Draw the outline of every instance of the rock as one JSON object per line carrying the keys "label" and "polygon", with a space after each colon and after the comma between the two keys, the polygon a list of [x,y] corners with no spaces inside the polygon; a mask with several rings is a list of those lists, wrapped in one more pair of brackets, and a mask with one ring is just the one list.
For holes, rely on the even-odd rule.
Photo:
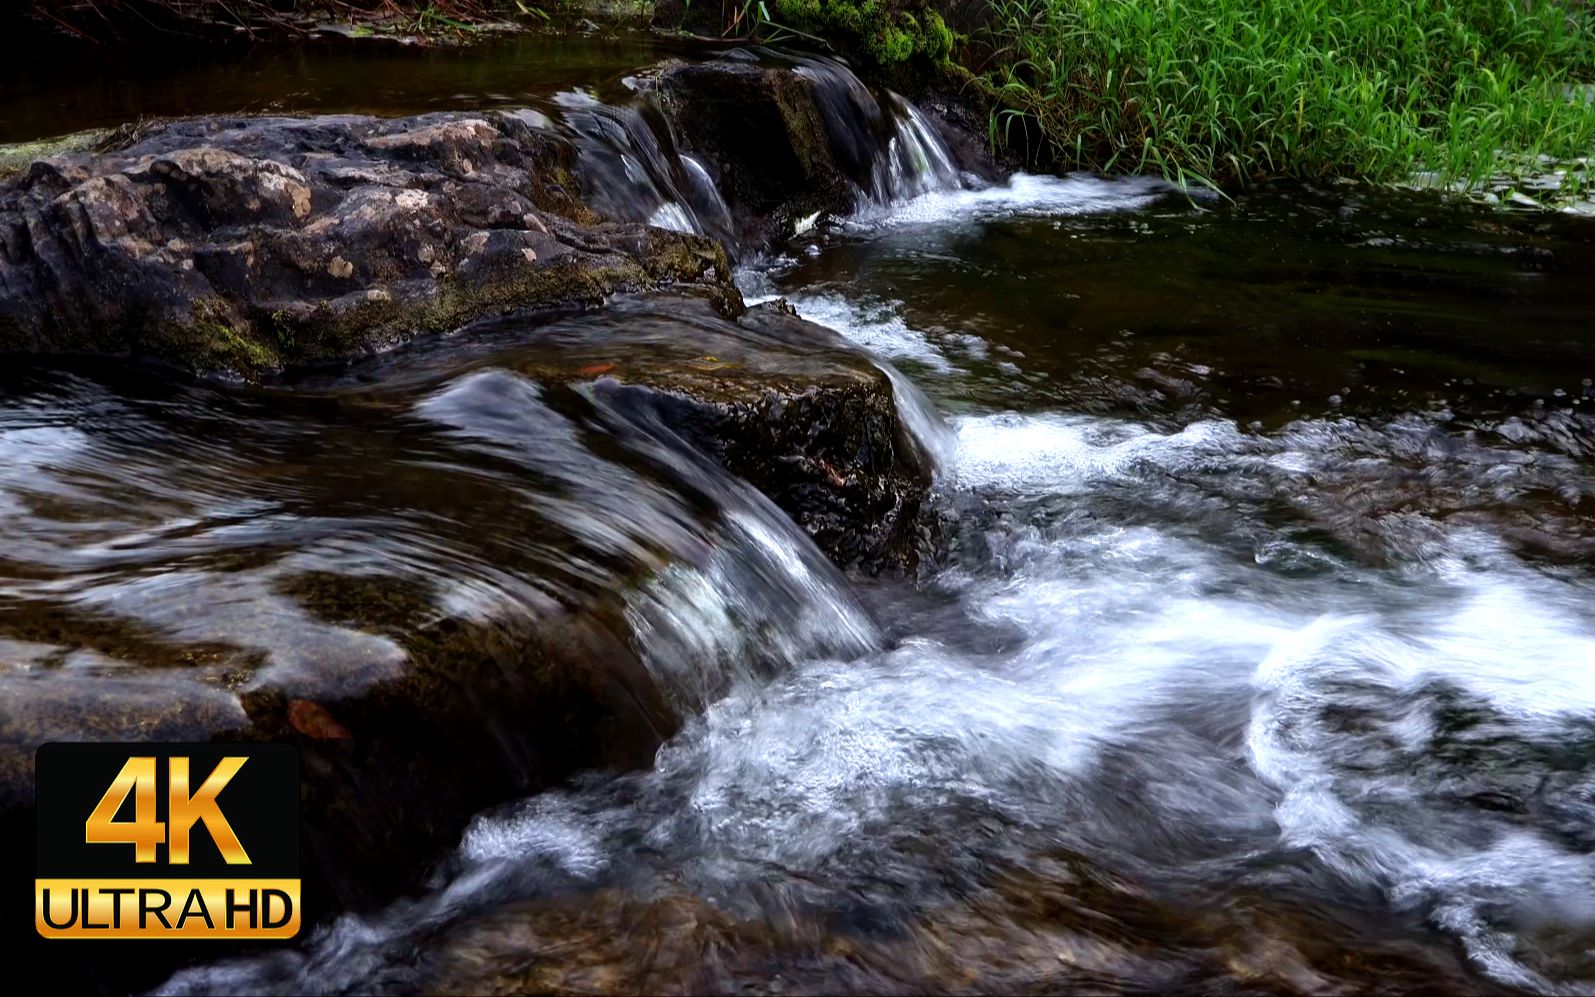
{"label": "rock", "polygon": [[821,219],[959,180],[960,173],[996,174],[973,130],[953,103],[912,119],[891,95],[878,96],[836,60],[737,50],[707,62],[670,62],[632,77],[640,93],[632,105],[613,107],[572,95],[554,117],[532,110],[434,114],[400,119],[361,117],[207,117],[127,127],[46,147],[12,149],[0,162],[0,352],[152,357],[198,373],[229,372],[249,378],[284,368],[342,360],[498,313],[538,307],[599,304],[612,294],[675,285],[709,288],[728,315],[740,308],[726,253],[762,249]]}
{"label": "rock", "polygon": [[119,150],[98,156],[78,152],[38,162],[0,185],[0,351],[149,356],[200,372],[228,370],[244,375],[380,350],[421,331],[441,331],[493,312],[541,306],[599,303],[609,294],[679,282],[711,288],[727,308],[738,305],[723,248],[706,238],[641,225],[600,221],[576,199],[574,146],[512,114],[443,114],[393,120],[351,116],[307,118],[201,118],[130,130]]}
{"label": "rock", "polygon": [[713,61],[669,65],[641,81],[656,92],[682,145],[718,170],[719,185],[747,243],[758,245],[790,234],[797,220],[816,214],[847,215],[880,186],[876,164],[887,161],[893,126],[871,92],[841,64],[824,60],[788,60],[754,56],[740,51]]}
{"label": "rock", "polygon": [[[911,563],[931,469],[897,419],[889,378],[836,334],[769,304],[726,319],[707,292],[618,297],[601,313],[486,319],[427,345],[329,371],[303,372],[290,387],[164,386],[159,421],[121,426],[124,438],[187,450],[195,427],[179,412],[206,411],[208,443],[231,456],[217,498],[233,508],[260,494],[293,496],[295,528],[236,550],[174,549],[108,577],[86,603],[43,592],[10,601],[0,625],[0,840],[23,848],[30,830],[33,750],[57,739],[283,741],[301,749],[303,871],[310,924],[342,909],[369,909],[421,884],[473,815],[586,770],[644,767],[697,703],[676,695],[669,675],[644,659],[631,596],[678,568],[690,571],[711,557],[703,530],[620,532],[630,523],[651,524],[647,496],[628,492],[599,507],[607,453],[673,496],[670,514],[713,530],[731,482],[713,461],[755,485],[804,527],[834,560],[869,570]],[[533,442],[537,456],[554,452],[553,421],[584,429],[567,479],[550,481],[488,453],[476,464],[415,418],[445,397]],[[151,954],[148,979],[113,962],[83,962],[112,989],[150,986],[177,964],[165,948]],[[544,500],[578,507],[589,534],[561,534],[536,511]],[[550,412],[548,426],[528,421],[497,388],[522,388]],[[387,526],[348,528],[343,523],[423,524],[397,554],[383,554]],[[170,465],[171,487],[185,490],[194,466],[135,450],[134,458]],[[641,433],[665,443],[677,465],[629,449]],[[316,558],[343,548],[365,552],[358,571]],[[146,513],[136,477],[121,499],[134,521]],[[40,509],[33,523],[71,519],[74,505]],[[120,465],[126,452],[108,444],[102,459]],[[482,588],[492,596],[484,605],[460,596]],[[429,464],[461,469],[433,475],[413,469]],[[24,862],[9,887],[26,890]]]}
{"label": "rock", "polygon": [[866,177],[856,162],[863,150],[851,148],[852,161],[844,160],[832,146],[814,82],[789,67],[722,59],[710,62],[681,64],[664,69],[653,81],[683,144],[719,169],[721,190],[749,242],[763,242],[813,212],[846,213],[852,209]]}
{"label": "rock", "polygon": [[864,204],[914,196],[935,185],[956,185],[966,173],[994,181],[1004,174],[990,157],[982,126],[973,126],[971,112],[959,102],[931,92],[918,120],[943,148],[930,154],[932,176],[914,175],[925,166],[910,149],[926,150],[907,109],[895,95],[871,90],[845,64],[833,59],[735,50],[715,60],[671,64],[637,78],[639,85],[655,94],[671,124],[672,135],[684,148],[713,167],[744,242],[758,247],[789,236],[813,216],[845,216]]}
{"label": "rock", "polygon": [[[308,905],[320,912],[382,900],[416,880],[475,812],[509,797],[536,790],[581,767],[646,765],[658,743],[679,724],[635,657],[618,607],[564,612],[533,621],[479,625],[453,618],[418,626],[413,621],[439,615],[427,600],[391,579],[305,574],[284,583],[297,602],[361,632],[394,634],[395,667],[375,682],[354,656],[323,658],[316,701],[304,699],[293,676],[234,676],[241,691],[226,688],[212,667],[182,667],[183,644],[166,644],[166,668],[153,674],[94,672],[77,675],[29,669],[0,647],[0,810],[8,824],[31,803],[32,753],[50,740],[272,740],[297,744],[302,752],[304,855]],[[107,653],[134,658],[157,645],[130,626],[107,626],[99,642]]]}
{"label": "rock", "polygon": [[[1477,987],[1462,960],[1425,951],[1403,932],[1375,933],[1339,922],[1301,904],[1236,887],[1237,903],[1201,905],[1162,899],[1140,883],[1076,858],[1068,870],[1046,859],[1035,870],[982,869],[989,882],[968,889],[968,897],[950,902],[930,889],[901,908],[804,893],[801,879],[773,876],[710,896],[696,895],[676,880],[627,868],[627,879],[608,877],[600,888],[536,894],[472,908],[459,902],[456,917],[406,952],[420,991],[449,993],[734,993],[767,991],[772,980],[791,993],[1047,993],[1163,991],[1212,993],[1469,992]],[[851,921],[845,914],[848,900],[858,902],[869,916]]]}
{"label": "rock", "polygon": [[[591,395],[632,419],[664,425],[765,494],[800,525],[836,565],[872,571],[913,566],[919,553],[922,507],[931,483],[932,463],[900,421],[890,380],[882,370],[834,331],[798,318],[780,302],[753,307],[733,321],[722,316],[706,299],[681,293],[614,302],[606,316],[558,320],[538,331],[539,345],[516,351],[515,369],[548,385],[591,381]],[[514,325],[514,319],[462,331],[498,342],[495,324]]]}
{"label": "rock", "polygon": [[[219,687],[205,669],[180,667],[180,646],[173,646],[164,673],[126,677],[13,673],[13,659],[0,658],[0,840],[21,858],[33,852],[32,751],[47,740],[267,740],[297,744],[301,754],[301,859],[307,926],[347,909],[372,909],[422,885],[434,862],[454,844],[470,817],[493,804],[540,790],[580,768],[644,766],[678,721],[645,674],[616,615],[573,614],[522,624],[476,624],[450,619],[416,627],[414,620],[425,611],[401,585],[375,578],[363,589],[342,577],[297,579],[304,597],[329,613],[350,613],[372,628],[398,633],[406,656],[402,674],[374,683],[352,683],[319,703],[294,698],[293,689],[270,680],[238,693]],[[189,960],[209,960],[258,948],[199,943],[86,953],[42,944],[22,920],[5,920],[34,960],[78,992],[143,992]],[[33,861],[18,859],[0,881],[9,893],[26,896]],[[333,672],[349,662],[328,661]]]}
{"label": "rock", "polygon": [[[315,925],[339,910],[373,908],[420,884],[475,813],[506,800],[541,790],[579,769],[642,767],[681,720],[662,698],[633,650],[618,604],[528,620],[482,623],[438,616],[434,605],[392,579],[306,574],[290,579],[292,596],[324,617],[373,633],[389,633],[401,659],[396,673],[372,682],[355,656],[322,658],[316,701],[304,699],[293,681],[264,674],[221,676],[201,663],[185,668],[183,643],[157,644],[133,627],[103,626],[97,642],[109,656],[126,647],[129,659],[164,647],[162,669],[146,671],[125,665],[77,675],[30,668],[14,656],[19,645],[0,640],[0,841],[21,857],[33,851],[32,760],[37,745],[54,740],[288,742],[301,751],[301,850],[306,924]],[[157,984],[183,962],[224,957],[229,947],[200,943],[89,953],[43,944],[35,954],[53,978],[71,982],[77,992],[137,993]],[[0,886],[26,896],[32,863],[18,858]]]}

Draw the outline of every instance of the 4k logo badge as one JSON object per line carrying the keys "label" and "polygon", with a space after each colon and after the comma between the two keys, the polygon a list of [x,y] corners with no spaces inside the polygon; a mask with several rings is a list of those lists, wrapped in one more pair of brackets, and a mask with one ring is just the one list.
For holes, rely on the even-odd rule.
{"label": "4k logo badge", "polygon": [[36,754],[37,874],[35,894],[36,928],[46,938],[189,938],[280,939],[294,936],[300,928],[300,882],[298,870],[298,754],[294,746],[279,744],[53,744],[42,746]]}

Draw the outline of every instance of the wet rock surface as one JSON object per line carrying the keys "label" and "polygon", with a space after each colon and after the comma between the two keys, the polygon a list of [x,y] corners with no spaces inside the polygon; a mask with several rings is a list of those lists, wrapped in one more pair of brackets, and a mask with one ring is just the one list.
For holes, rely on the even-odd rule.
{"label": "wet rock surface", "polygon": [[1241,925],[1158,901],[1133,882],[1106,880],[1075,856],[1059,856],[1032,870],[998,873],[961,903],[932,911],[888,932],[850,921],[847,915],[806,908],[795,890],[771,883],[765,910],[733,910],[663,886],[655,891],[615,889],[555,894],[544,902],[508,907],[445,929],[448,944],[417,968],[423,987],[441,992],[508,994],[569,992],[677,994],[755,992],[824,992],[842,987],[853,993],[1116,993],[1168,989],[1216,994],[1332,992],[1350,986],[1381,993],[1437,993],[1477,989],[1479,980],[1463,968],[1425,953],[1409,939],[1367,937],[1344,925],[1321,922],[1272,897],[1248,897]]}
{"label": "wet rock surface", "polygon": [[[0,510],[15,541],[0,598],[0,814],[5,840],[25,841],[31,816],[32,751],[59,739],[286,741],[302,751],[303,864],[311,924],[338,910],[367,909],[419,886],[474,813],[550,786],[578,771],[644,768],[683,721],[723,691],[733,668],[778,669],[783,649],[805,641],[799,593],[770,589],[767,543],[827,586],[825,558],[867,570],[908,566],[916,556],[930,464],[898,422],[888,376],[834,333],[768,304],[727,320],[710,293],[619,298],[605,310],[537,320],[500,318],[335,372],[306,373],[277,388],[147,384],[108,422],[78,419],[72,447],[6,484]],[[703,573],[727,585],[726,571],[746,573],[750,603],[723,609],[762,639],[715,650],[713,618],[678,618],[676,585]],[[91,365],[68,378],[46,370],[7,389],[46,405],[85,392],[90,400],[127,377]],[[177,964],[157,958],[147,978],[90,960],[85,986],[151,985]],[[118,518],[80,527],[106,512],[93,484],[114,466],[124,481]]]}
{"label": "wet rock surface", "polygon": [[[472,814],[519,793],[536,792],[577,769],[642,767],[679,722],[645,674],[622,623],[571,611],[543,620],[487,626],[452,618],[417,627],[413,620],[438,615],[421,600],[407,606],[403,587],[383,578],[358,587],[343,579],[304,577],[293,580],[322,611],[349,613],[364,625],[389,631],[403,658],[397,676],[363,685],[358,662],[328,660],[317,698],[300,698],[295,683],[235,676],[236,689],[215,669],[173,667],[159,679],[86,673],[73,680],[31,673],[12,656],[4,660],[0,794],[0,838],[23,855],[32,837],[32,754],[39,744],[58,740],[286,742],[300,749],[301,864],[306,924],[315,925],[339,910],[370,908],[418,886]],[[81,992],[135,992],[152,986],[186,961],[214,958],[226,950],[203,944],[89,954],[45,948],[48,971]],[[30,865],[19,861],[4,882],[17,892],[26,891]],[[382,611],[382,606],[415,614],[407,619]]]}
{"label": "wet rock surface", "polygon": [[753,240],[789,233],[797,220],[817,212],[842,213],[851,210],[860,191],[869,181],[869,153],[887,140],[877,108],[874,119],[851,123],[851,129],[837,129],[842,142],[833,146],[814,82],[788,67],[771,67],[751,60],[721,59],[709,62],[682,64],[664,69],[654,82],[684,143],[719,169],[720,184],[746,236]]}
{"label": "wet rock surface", "polygon": [[247,375],[291,365],[339,359],[397,344],[416,332],[448,330],[485,314],[528,307],[598,303],[613,292],[690,282],[715,289],[730,308],[736,304],[721,246],[700,236],[599,219],[577,199],[575,147],[511,114],[445,114],[390,120],[351,116],[307,118],[205,118],[131,129],[115,152],[71,155],[36,162],[0,188],[0,351],[148,356],[201,372],[228,370]]}
{"label": "wet rock surface", "polygon": [[833,331],[800,318],[780,302],[753,307],[733,322],[718,316],[706,299],[675,295],[624,302],[609,315],[555,323],[522,369],[544,383],[591,381],[590,393],[630,419],[659,426],[756,488],[796,522],[838,566],[869,571],[910,568],[917,562],[924,529],[921,508],[931,485],[932,461],[899,420],[891,381],[882,370]]}
{"label": "wet rock surface", "polygon": [[453,112],[390,119],[345,114],[303,118],[218,116],[131,125],[48,158],[10,161],[0,176],[0,352],[148,357],[196,372],[256,376],[283,368],[347,359],[495,314],[540,307],[601,304],[610,295],[678,284],[710,289],[728,314],[741,307],[726,260],[776,243],[816,222],[995,169],[954,113],[919,114],[893,95],[871,91],[843,65],[830,60],[737,50],[706,62],[670,62],[636,74],[634,104],[608,106],[583,93],[558,94],[556,118],[536,110]]}

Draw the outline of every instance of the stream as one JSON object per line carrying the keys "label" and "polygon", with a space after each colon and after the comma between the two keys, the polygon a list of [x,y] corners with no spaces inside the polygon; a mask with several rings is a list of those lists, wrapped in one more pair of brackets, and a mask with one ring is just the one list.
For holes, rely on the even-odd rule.
{"label": "stream", "polygon": [[[696,313],[667,297],[442,339],[285,389],[165,382],[102,363],[21,364],[0,374],[0,688],[64,712],[108,682],[135,700],[183,696],[188,712],[238,709],[226,691],[267,673],[313,697],[328,667],[379,676],[400,666],[410,629],[443,616],[532,629],[572,605],[621,614],[687,721],[642,769],[593,771],[478,815],[420,893],[316,927],[291,948],[181,970],[159,992],[1477,992],[1582,993],[1595,986],[1595,340],[1588,275],[1595,272],[1595,228],[1588,219],[1481,207],[1421,193],[1285,185],[1192,199],[1153,179],[1018,175],[999,185],[951,175],[933,139],[910,127],[920,143],[847,218],[826,219],[773,251],[741,258],[737,278],[749,303],[779,297],[889,365],[902,418],[938,464],[932,502],[937,542],[915,576],[839,573],[776,506],[607,393],[542,379],[549,344],[697,336]],[[635,166],[638,132],[554,73],[531,104]],[[689,196],[690,165],[640,184],[632,213],[713,233],[713,198]],[[480,92],[426,78],[415,103]]]}

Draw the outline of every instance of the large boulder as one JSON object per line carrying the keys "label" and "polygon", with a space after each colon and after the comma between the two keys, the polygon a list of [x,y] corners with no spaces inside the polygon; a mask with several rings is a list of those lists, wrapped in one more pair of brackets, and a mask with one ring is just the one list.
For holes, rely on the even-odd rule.
{"label": "large boulder", "polygon": [[760,245],[780,240],[812,224],[816,216],[844,216],[871,202],[879,204],[961,182],[961,173],[996,174],[978,144],[952,142],[942,122],[915,115],[899,97],[867,87],[845,64],[827,58],[735,50],[716,60],[669,64],[639,78],[639,84],[657,96],[680,144],[717,170],[720,187],[745,243]]}
{"label": "large boulder", "polygon": [[891,93],[871,91],[840,61],[735,49],[709,61],[661,63],[628,79],[640,93],[628,106],[605,106],[589,95],[559,94],[552,115],[530,109],[384,119],[349,115],[307,117],[207,117],[138,125],[46,149],[14,150],[0,166],[0,353],[89,354],[156,358],[199,373],[231,372],[251,379],[269,371],[354,357],[495,314],[543,307],[597,305],[615,294],[675,285],[708,289],[728,315],[742,306],[729,272],[728,253],[762,249],[829,217],[994,171],[973,131],[944,114],[916,112]]}
{"label": "large boulder", "polygon": [[[158,384],[154,401],[100,429],[81,454],[115,479],[120,532],[136,523],[156,537],[175,514],[186,540],[126,547],[71,539],[69,558],[56,562],[55,530],[93,530],[96,495],[76,492],[71,464],[5,481],[38,502],[11,522],[14,563],[55,583],[12,586],[0,612],[0,842],[24,849],[31,827],[32,753],[47,740],[264,740],[297,743],[302,753],[303,858],[309,916],[369,907],[418,886],[474,813],[586,770],[643,767],[688,714],[724,687],[719,668],[780,666],[773,649],[801,644],[806,592],[763,577],[737,616],[750,641],[723,663],[708,660],[695,617],[672,639],[669,579],[712,571],[728,541],[724,517],[757,488],[807,530],[833,560],[867,569],[906,564],[915,554],[931,468],[896,416],[890,379],[836,334],[768,304],[726,319],[708,293],[620,297],[601,313],[482,320],[426,347],[300,377],[288,388]],[[73,980],[96,990],[148,986],[192,952],[163,948],[144,962],[72,959]],[[833,570],[792,531],[779,556],[808,558],[812,580]],[[659,656],[678,644],[687,650],[679,669]],[[21,862],[7,888],[25,892]],[[169,505],[195,491],[197,508]],[[215,521],[203,507],[236,510]]]}
{"label": "large boulder", "polygon": [[642,225],[599,221],[577,198],[573,144],[514,113],[432,115],[392,120],[352,116],[305,118],[204,118],[130,129],[114,152],[72,154],[36,162],[0,186],[0,351],[151,356],[197,371],[231,370],[246,375],[280,367],[343,358],[394,344],[416,332],[448,330],[485,314],[538,306],[595,304],[612,294],[679,282],[712,288],[728,309],[738,304],[723,249],[710,239]]}

